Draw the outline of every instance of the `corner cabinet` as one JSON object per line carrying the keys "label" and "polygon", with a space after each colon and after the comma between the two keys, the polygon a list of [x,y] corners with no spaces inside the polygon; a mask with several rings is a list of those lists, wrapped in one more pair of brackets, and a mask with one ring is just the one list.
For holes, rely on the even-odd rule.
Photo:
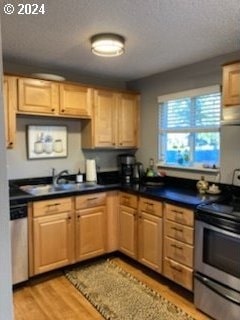
{"label": "corner cabinet", "polygon": [[114,149],[117,148],[121,149],[128,148],[138,148],[139,132],[138,134],[139,126],[139,95],[135,94],[125,94],[123,93],[105,90],[94,90],[94,100],[92,121],[90,121],[83,123],[82,132],[82,144],[83,148],[110,148]]}
{"label": "corner cabinet", "polygon": [[162,203],[158,201],[150,200],[152,199],[140,197],[139,202],[138,225],[138,260],[145,265],[158,272],[162,273],[162,253],[163,237],[162,214]]}
{"label": "corner cabinet", "polygon": [[229,106],[240,105],[240,62],[235,62],[237,63],[234,63],[223,66],[223,105],[225,106]]}
{"label": "corner cabinet", "polygon": [[121,192],[120,195],[119,221],[119,250],[132,258],[137,259],[137,218],[138,198],[137,196],[126,193]]}
{"label": "corner cabinet", "polygon": [[29,246],[32,247],[32,256],[31,258],[32,264],[30,273],[35,275],[61,267],[68,265],[74,262],[74,208],[73,199],[69,197],[70,198],[63,198],[40,201],[33,203],[32,218],[32,241]]}
{"label": "corner cabinet", "polygon": [[28,78],[18,78],[18,113],[24,114],[56,116],[80,118],[91,118],[92,102],[92,89],[78,85],[64,84],[51,81]]}
{"label": "corner cabinet", "polygon": [[5,127],[5,132],[6,144],[7,148],[13,148],[15,143],[16,123],[16,117],[17,95],[17,79],[16,77],[8,76],[4,76],[3,90],[4,102]]}

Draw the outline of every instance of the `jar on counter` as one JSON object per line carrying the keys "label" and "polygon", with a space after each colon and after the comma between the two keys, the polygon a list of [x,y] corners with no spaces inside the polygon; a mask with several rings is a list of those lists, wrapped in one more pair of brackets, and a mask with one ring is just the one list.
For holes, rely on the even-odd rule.
{"label": "jar on counter", "polygon": [[201,179],[197,182],[196,186],[199,192],[199,193],[203,194],[206,193],[207,189],[208,190],[209,183],[206,181],[204,176],[201,176]]}

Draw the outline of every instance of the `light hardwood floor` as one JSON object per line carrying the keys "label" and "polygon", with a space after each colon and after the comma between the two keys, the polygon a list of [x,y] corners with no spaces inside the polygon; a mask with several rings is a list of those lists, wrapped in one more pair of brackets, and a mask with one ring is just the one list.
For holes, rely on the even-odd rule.
{"label": "light hardwood floor", "polygon": [[[60,271],[53,274],[30,281],[27,285],[14,289],[13,295],[15,320],[91,320],[99,320],[103,318],[92,306],[66,278]],[[191,315],[197,320],[205,320],[209,318],[196,310],[192,302],[192,294],[179,287],[157,274],[142,266],[127,259],[120,257],[114,258],[115,262],[121,266],[125,270],[131,273],[141,281],[145,283],[170,301],[177,305]]]}

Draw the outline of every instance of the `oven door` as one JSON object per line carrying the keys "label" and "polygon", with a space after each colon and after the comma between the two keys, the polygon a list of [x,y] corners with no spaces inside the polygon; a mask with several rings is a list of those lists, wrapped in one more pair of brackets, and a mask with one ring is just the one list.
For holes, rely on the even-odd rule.
{"label": "oven door", "polygon": [[195,225],[195,270],[206,276],[226,285],[240,292],[240,235],[223,229],[200,220],[196,220]]}

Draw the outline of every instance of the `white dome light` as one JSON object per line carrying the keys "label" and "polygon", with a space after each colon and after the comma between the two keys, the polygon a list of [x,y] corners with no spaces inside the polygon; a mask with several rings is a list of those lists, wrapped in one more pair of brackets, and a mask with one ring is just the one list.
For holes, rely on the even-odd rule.
{"label": "white dome light", "polygon": [[98,34],[91,37],[91,49],[93,53],[99,56],[107,57],[111,57],[118,56],[124,53],[124,46],[125,40],[122,36],[114,34]]}

